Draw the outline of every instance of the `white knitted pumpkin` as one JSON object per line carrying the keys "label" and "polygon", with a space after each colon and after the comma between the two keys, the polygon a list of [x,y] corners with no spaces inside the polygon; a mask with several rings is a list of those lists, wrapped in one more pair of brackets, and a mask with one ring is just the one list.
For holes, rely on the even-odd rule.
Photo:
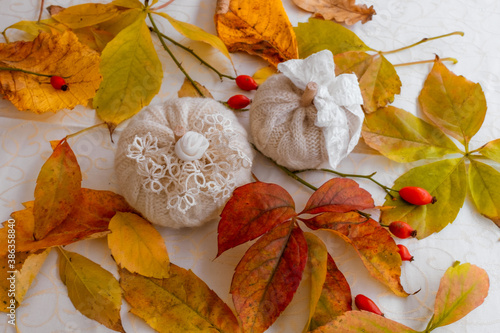
{"label": "white knitted pumpkin", "polygon": [[[356,76],[352,74],[342,74],[335,78],[335,67],[332,52],[325,50],[312,55],[304,60],[292,60],[279,64],[278,69],[284,74],[276,74],[267,79],[258,89],[252,101],[250,109],[250,129],[254,144],[260,151],[281,165],[293,170],[323,167],[335,168],[342,159],[350,153],[359,140],[364,115],[360,105],[363,101]],[[312,82],[316,92],[304,99],[306,87]]]}
{"label": "white knitted pumpkin", "polygon": [[128,202],[152,223],[173,228],[198,226],[217,218],[235,187],[251,182],[251,169],[253,154],[244,129],[238,122],[233,112],[214,100],[206,98],[178,98],[169,100],[162,105],[154,105],[147,107],[134,117],[120,136],[115,159],[115,168],[122,194]]}

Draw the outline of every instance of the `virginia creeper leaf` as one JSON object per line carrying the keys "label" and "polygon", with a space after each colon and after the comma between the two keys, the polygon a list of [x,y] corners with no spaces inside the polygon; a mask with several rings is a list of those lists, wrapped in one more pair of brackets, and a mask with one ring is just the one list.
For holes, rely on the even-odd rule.
{"label": "virginia creeper leaf", "polygon": [[228,50],[226,46],[222,40],[218,37],[209,33],[198,27],[189,23],[184,22],[177,20],[173,18],[169,15],[165,13],[161,12],[153,12],[154,14],[159,15],[167,19],[170,23],[179,33],[188,38],[192,40],[206,43],[210,45],[218,50],[231,61],[231,58]]}
{"label": "virginia creeper leaf", "polygon": [[349,51],[368,51],[372,49],[365,44],[355,33],[341,25],[330,21],[310,18],[308,22],[304,23],[299,22],[297,27],[293,28],[297,37],[300,58],[305,58],[312,54],[320,51],[326,49],[330,50],[334,55]]}
{"label": "virginia creeper leaf", "polygon": [[135,214],[117,212],[110,221],[109,228],[111,232],[108,236],[108,245],[117,264],[131,272],[140,274],[144,276],[158,278],[165,278],[169,276],[169,258],[165,244],[163,239],[159,232],[147,221]]}
{"label": "virginia creeper leaf", "polygon": [[215,17],[215,22],[218,35],[227,47],[230,52],[240,51],[244,51],[250,54],[259,56],[275,66],[281,62],[291,59],[298,59],[298,53],[296,37],[291,24],[280,0],[256,0],[252,1],[238,0],[217,0],[217,7]]}
{"label": "virginia creeper leaf", "polygon": [[118,14],[118,8],[112,4],[86,3],[65,8],[58,12],[58,13],[51,16],[53,19],[66,25],[72,29],[76,29],[84,27],[92,26],[111,19]]}
{"label": "virginia creeper leaf", "polygon": [[292,0],[296,5],[302,9],[313,13],[315,17],[323,18],[326,20],[333,20],[339,23],[344,23],[348,25],[354,24],[357,22],[365,23],[371,20],[373,15],[376,13],[372,6],[368,7],[364,4],[360,5],[356,5],[354,0]]}
{"label": "virginia creeper leaf", "polygon": [[439,288],[436,296],[436,300],[434,308],[434,314],[431,320],[430,329],[451,324],[457,321],[482,304],[488,294],[489,286],[489,278],[486,272],[477,266],[466,263],[465,264],[455,265],[449,268],[441,279]]}
{"label": "virginia creeper leaf", "polygon": [[335,212],[342,213],[357,210],[361,210],[375,207],[370,193],[363,189],[353,180],[346,178],[332,178],[314,192],[308,201],[304,209],[300,214],[315,214],[325,212]]}
{"label": "virginia creeper leaf", "polygon": [[381,221],[385,224],[398,220],[407,222],[418,231],[417,238],[425,238],[433,233],[438,232],[450,223],[454,221],[464,202],[467,190],[467,184],[465,170],[465,163],[463,159],[459,158],[456,159],[449,159],[431,163],[411,169],[396,180],[392,188],[397,189],[407,186],[415,186],[424,188],[432,195],[437,198],[437,203],[421,206],[413,205],[408,203],[396,196],[398,200],[393,200],[387,196],[384,206],[394,206],[394,209],[381,211]]}
{"label": "virginia creeper leaf", "polygon": [[468,178],[470,191],[474,202],[479,212],[483,215],[491,220],[500,227],[500,194],[498,190],[500,187],[500,172],[488,165],[471,159],[468,174]]}
{"label": "virginia creeper leaf", "polygon": [[55,20],[51,18],[43,20],[37,21],[20,21],[13,24],[4,29],[2,33],[6,37],[6,32],[10,29],[16,29],[25,32],[29,36],[29,40],[32,40],[38,36],[42,32],[50,33],[56,30],[62,32],[68,28],[59,23]]}
{"label": "virginia creeper leaf", "polygon": [[295,226],[295,221],[291,220],[277,226],[259,239],[247,251],[235,269],[231,285],[230,292],[233,296],[233,301],[237,313],[242,323],[243,330],[250,332],[263,332],[273,323],[290,302],[301,280],[307,259],[307,244],[301,229]]}
{"label": "virginia creeper leaf", "polygon": [[122,326],[120,317],[121,299],[121,290],[118,282],[113,275],[94,262],[78,254],[59,248],[59,274],[62,281],[66,286],[68,290],[68,295],[76,309],[89,318],[94,320],[115,331],[121,332],[125,332]]}
{"label": "virginia creeper leaf", "polygon": [[[109,221],[117,211],[128,212],[135,211],[126,202],[122,196],[109,191],[101,191],[82,188],[82,195],[78,204],[74,209],[62,223],[50,232],[41,240],[34,240],[33,235],[34,224],[33,207],[33,201],[24,203],[26,209],[11,213],[12,217],[16,220],[16,251],[33,251],[50,247],[66,245],[84,239],[102,237],[109,233],[108,227]],[[7,228],[5,227],[0,229],[0,256],[7,255]]]}
{"label": "virginia creeper leaf", "polygon": [[311,293],[309,318],[303,332],[307,332],[325,324],[347,311],[352,310],[352,297],[350,292],[350,288],[343,274],[339,271],[332,258],[328,253],[325,245],[318,237],[311,233],[305,233],[308,249],[308,265],[311,270]]}
{"label": "virginia creeper leaf", "polygon": [[221,219],[218,226],[218,256],[228,249],[244,243],[260,236],[267,232],[279,224],[290,219],[296,215],[294,201],[287,191],[278,185],[260,182],[255,182],[239,187],[235,189],[232,196],[225,206],[221,214]]}
{"label": "virginia creeper leaf", "polygon": [[103,30],[115,36],[120,32],[135,22],[139,19],[139,17],[143,15],[143,11],[139,8],[131,8],[129,9],[121,10],[115,17],[107,21],[99,23],[96,27],[98,29]]}
{"label": "virginia creeper leaf", "polygon": [[131,307],[131,312],[143,319],[154,329],[162,333],[195,332],[223,332],[227,333],[240,332],[238,321],[229,307],[198,277],[191,270],[187,270],[170,263],[170,277],[163,279],[150,278],[129,272],[125,269],[120,269],[120,284],[124,292],[124,296]]}
{"label": "virginia creeper leaf", "polygon": [[54,89],[50,83],[50,78],[16,71],[0,71],[0,95],[11,101],[18,110],[29,110],[36,113],[53,112],[63,109],[72,109],[78,104],[87,105],[89,99],[93,97],[100,84],[102,79],[99,69],[100,57],[98,53],[80,42],[75,34],[69,30],[62,33],[55,32],[51,34],[44,32],[40,33],[32,42],[14,42],[0,45],[0,67],[11,67],[38,73],[66,77],[65,81],[69,87],[67,91]]}
{"label": "virginia creeper leaf", "polygon": [[365,116],[365,121],[363,126],[362,135],[366,143],[371,147],[377,150],[387,157],[400,163],[412,162],[423,159],[442,157],[448,154],[457,153],[461,153],[458,148],[441,130],[419,118],[404,110],[390,106],[388,106]]}
{"label": "virginia creeper leaf", "polygon": [[499,163],[500,163],[500,139],[496,139],[487,143],[487,144],[482,147],[479,151],[482,155],[487,157]]}
{"label": "virginia creeper leaf", "polygon": [[375,221],[371,219],[363,223],[346,225],[344,224],[335,225],[329,230],[340,237],[353,246],[371,275],[388,287],[398,296],[406,297],[408,294],[403,288],[400,281],[402,260],[399,254],[398,248],[394,240],[391,236],[388,230]]}
{"label": "virginia creeper leaf", "polygon": [[350,311],[337,318],[333,321],[323,326],[316,329],[311,333],[329,333],[333,332],[354,333],[362,332],[379,333],[418,333],[418,332],[406,326],[376,314],[370,312],[360,311]]}
{"label": "virginia creeper leaf", "polygon": [[103,77],[103,81],[93,101],[94,106],[99,117],[108,124],[111,131],[120,123],[134,115],[150,102],[160,89],[163,76],[163,70],[152,41],[149,29],[145,22],[146,12],[141,12],[136,21],[121,31],[106,47],[102,53],[101,69]]}
{"label": "virginia creeper leaf", "polygon": [[63,140],[53,151],[52,155],[47,160],[42,167],[38,176],[34,194],[35,198],[33,210],[34,218],[34,238],[38,240],[43,238],[52,230],[64,221],[80,200],[81,194],[80,190],[81,186],[82,176],[77,159],[67,141]]}
{"label": "virginia creeper leaf", "polygon": [[137,9],[142,8],[145,6],[138,0],[113,0],[111,3],[112,5],[117,6],[128,8],[135,8]]}
{"label": "virginia creeper leaf", "polygon": [[370,113],[375,111],[379,108],[386,106],[394,100],[394,96],[400,93],[401,87],[401,82],[397,73],[393,65],[382,55],[369,55],[363,52],[347,52],[341,54],[335,55],[336,71],[336,75],[347,73],[355,73],[358,78],[360,87],[364,102],[363,106],[365,113]]}
{"label": "virginia creeper leaf", "polygon": [[429,117],[431,121],[439,127],[446,133],[457,139],[467,147],[471,137],[475,135],[483,123],[487,108],[485,96],[480,84],[471,82],[462,76],[458,76],[451,72],[438,58],[434,63],[433,67],[426,80],[418,99],[423,112]]}
{"label": "virginia creeper leaf", "polygon": [[309,228],[314,230],[321,229],[327,229],[335,227],[335,225],[348,224],[356,224],[366,222],[368,218],[354,211],[349,212],[327,212],[319,214],[309,219],[301,219]]}

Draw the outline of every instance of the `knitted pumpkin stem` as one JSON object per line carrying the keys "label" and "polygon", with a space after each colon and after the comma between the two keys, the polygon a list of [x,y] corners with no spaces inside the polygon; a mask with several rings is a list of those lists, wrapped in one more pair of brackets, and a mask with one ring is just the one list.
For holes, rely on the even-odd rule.
{"label": "knitted pumpkin stem", "polygon": [[317,93],[318,88],[318,84],[314,82],[310,81],[306,86],[306,89],[305,89],[300,101],[300,106],[305,107],[311,105]]}

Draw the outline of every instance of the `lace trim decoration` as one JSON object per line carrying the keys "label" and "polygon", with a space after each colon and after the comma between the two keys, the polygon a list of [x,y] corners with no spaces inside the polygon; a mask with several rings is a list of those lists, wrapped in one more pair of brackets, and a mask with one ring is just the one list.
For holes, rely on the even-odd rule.
{"label": "lace trim decoration", "polygon": [[127,157],[136,161],[138,174],[142,177],[142,185],[145,190],[160,195],[163,191],[169,198],[167,205],[167,209],[175,209],[183,213],[196,204],[196,198],[201,195],[210,198],[215,202],[222,199],[228,199],[236,186],[235,172],[242,168],[251,168],[251,159],[233,143],[237,140],[237,135],[233,129],[231,121],[220,114],[208,114],[194,122],[192,130],[203,134],[209,142],[209,146],[201,158],[197,160],[185,162],[174,153],[175,145],[172,141],[164,147],[158,147],[158,138],[152,136],[149,131],[143,138],[136,135],[132,143],[128,145],[128,152]]}

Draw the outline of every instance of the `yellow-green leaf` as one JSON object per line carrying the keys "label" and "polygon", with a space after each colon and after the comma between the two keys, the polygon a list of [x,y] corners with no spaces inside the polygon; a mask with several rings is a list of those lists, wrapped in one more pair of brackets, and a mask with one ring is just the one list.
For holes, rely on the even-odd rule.
{"label": "yellow-green leaf", "polygon": [[447,270],[441,280],[437,294],[434,309],[434,314],[429,325],[429,331],[437,327],[448,325],[457,321],[482,304],[488,294],[489,286],[489,278],[486,272],[477,266],[467,263],[459,265],[454,265]]}
{"label": "yellow-green leaf", "polygon": [[337,23],[323,20],[310,18],[308,22],[304,23],[298,23],[298,26],[294,28],[298,45],[300,58],[305,58],[312,54],[320,51],[326,49],[330,50],[334,55],[349,51],[367,51],[374,50],[369,47],[352,31]]}
{"label": "yellow-green leaf", "polygon": [[118,14],[118,8],[112,4],[87,3],[69,7],[62,10],[56,14],[52,15],[52,18],[59,22],[64,24],[73,29],[92,26],[111,19]]}
{"label": "yellow-green leaf", "polygon": [[275,66],[271,65],[262,68],[258,70],[254,73],[252,77],[256,81],[258,85],[260,85],[266,81],[269,77],[277,73],[278,72]]}
{"label": "yellow-green leaf", "polygon": [[116,16],[111,19],[101,23],[98,25],[98,29],[106,31],[110,33],[115,36],[124,29],[132,24],[137,21],[143,12],[141,9],[135,8],[128,9],[122,10]]}
{"label": "yellow-green leaf", "polygon": [[477,208],[480,213],[494,222],[500,227],[500,173],[494,168],[488,165],[471,159],[468,174],[470,191],[474,202]]}
{"label": "yellow-green leaf", "polygon": [[396,180],[392,188],[397,189],[407,186],[417,186],[426,189],[429,193],[437,198],[437,203],[420,206],[410,204],[397,196],[397,200],[394,201],[387,196],[384,206],[392,206],[396,208],[387,210],[383,210],[381,214],[381,220],[385,224],[398,220],[405,221],[418,231],[417,238],[425,238],[433,233],[438,232],[454,221],[464,203],[467,190],[467,181],[465,171],[465,161],[461,158],[455,159],[448,159],[428,164],[411,169]]}
{"label": "yellow-green leaf", "polygon": [[229,307],[199,278],[193,272],[171,264],[170,271],[170,277],[165,279],[154,279],[131,273],[124,269],[120,269],[120,284],[124,292],[124,296],[131,307],[131,312],[143,319],[154,329],[161,333],[198,332],[240,332],[238,321]]}
{"label": "yellow-green leaf", "polygon": [[360,311],[350,311],[337,318],[333,321],[323,326],[316,329],[311,333],[330,333],[334,332],[351,333],[367,332],[372,333],[416,333],[418,332],[406,326],[376,314],[370,312]]}
{"label": "yellow-green leaf", "polygon": [[147,105],[158,92],[160,88],[163,76],[162,66],[152,42],[150,32],[145,22],[146,12],[141,12],[136,21],[121,31],[106,47],[102,53],[101,71],[103,76],[103,81],[94,99],[94,106],[99,117],[108,124],[111,131],[121,122],[131,117]]}
{"label": "yellow-green leaf", "polygon": [[203,42],[208,44],[220,51],[226,57],[231,60],[229,52],[226,46],[219,37],[209,33],[198,27],[192,24],[180,21],[173,18],[169,15],[165,13],[161,12],[153,12],[153,14],[159,15],[167,19],[174,28],[180,33],[184,36],[192,40],[197,41]]}
{"label": "yellow-green leaf", "polygon": [[121,290],[118,282],[113,275],[94,262],[78,254],[59,248],[59,272],[61,280],[67,287],[69,297],[76,309],[89,318],[94,320],[113,330],[120,332],[125,332],[122,326],[120,317],[121,299]]}
{"label": "yellow-green leaf", "polygon": [[165,278],[169,276],[169,259],[166,246],[162,237],[156,229],[147,221],[135,214],[117,212],[108,225],[111,232],[108,236],[108,245],[117,264],[131,272],[154,278]]}
{"label": "yellow-green leaf", "polygon": [[111,2],[112,5],[121,7],[130,8],[142,8],[145,6],[138,0],[115,0]]}
{"label": "yellow-green leaf", "polygon": [[438,128],[404,110],[390,106],[380,109],[376,112],[366,115],[363,127],[362,134],[366,144],[382,153],[385,156],[395,161],[402,163],[411,162],[423,159],[442,157],[448,154],[457,153],[461,153],[457,146]]}
{"label": "yellow-green leaf", "polygon": [[496,162],[500,163],[500,139],[496,139],[487,143],[487,144],[482,147],[479,151],[482,155],[487,157]]}
{"label": "yellow-green leaf", "polygon": [[70,213],[81,198],[81,186],[82,174],[77,159],[67,141],[63,140],[54,150],[52,154],[42,167],[38,176],[34,194],[35,198],[33,210],[34,218],[34,230],[33,234],[35,239],[40,239],[44,237],[53,229],[63,222]]}
{"label": "yellow-green leaf", "polygon": [[472,82],[462,76],[458,76],[451,72],[438,58],[435,63],[425,82],[418,99],[423,112],[429,117],[431,121],[439,127],[446,133],[452,136],[467,146],[472,136],[474,136],[481,126],[484,120],[487,108],[485,96],[480,84]]}
{"label": "yellow-green leaf", "polygon": [[44,250],[39,253],[30,253],[24,262],[21,268],[17,271],[16,276],[16,288],[15,297],[18,303],[21,304],[23,300],[25,295],[41,268],[51,250],[50,248]]}

